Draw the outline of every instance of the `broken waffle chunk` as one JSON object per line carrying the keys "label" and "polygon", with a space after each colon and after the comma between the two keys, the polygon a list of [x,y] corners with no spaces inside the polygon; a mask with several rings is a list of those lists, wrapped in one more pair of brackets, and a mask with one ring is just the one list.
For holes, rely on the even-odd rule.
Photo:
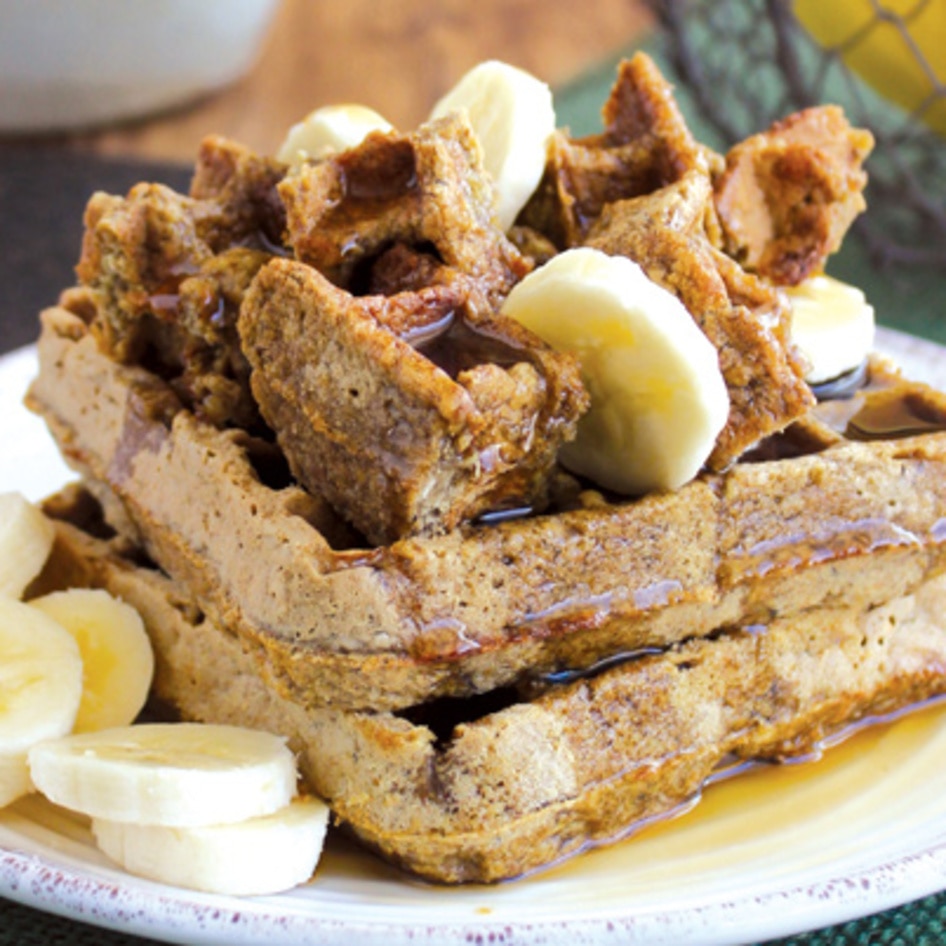
{"label": "broken waffle chunk", "polygon": [[626,255],[639,264],[651,279],[675,293],[719,352],[720,366],[730,394],[730,416],[706,465],[720,471],[763,438],[782,429],[805,413],[815,401],[788,339],[788,312],[774,288],[740,269],[738,265],[713,246],[704,224],[712,205],[712,188],[707,174],[692,170],[677,182],[646,195],[607,204],[586,237],[586,244],[613,255]]}
{"label": "broken waffle chunk", "polygon": [[77,269],[80,282],[90,290],[95,311],[90,324],[102,350],[125,364],[146,364],[171,383],[182,401],[200,417],[218,426],[255,427],[260,419],[248,387],[248,368],[236,337],[236,317],[242,298],[257,270],[279,248],[274,242],[283,226],[275,183],[281,173],[274,163],[224,139],[212,138],[203,142],[190,196],[184,196],[160,184],[137,184],[125,198],[99,193],[92,197],[86,209],[82,253]]}
{"label": "broken waffle chunk", "polygon": [[576,140],[559,130],[550,141],[547,168],[539,188],[519,220],[546,235],[561,249],[582,244],[585,234],[609,202],[647,194],[677,180],[695,168],[707,172],[719,158],[693,138],[673,97],[672,88],[649,56],[640,52],[619,65],[618,76],[602,111],[604,132]]}
{"label": "broken waffle chunk", "polygon": [[866,207],[862,193],[868,178],[861,165],[874,144],[870,132],[851,127],[837,106],[825,106],[803,110],[734,146],[726,156],[726,166],[715,182],[716,202],[725,237],[725,249],[747,269],[767,277],[777,284],[795,285],[822,268],[827,256],[836,251],[853,220]]}
{"label": "broken waffle chunk", "polygon": [[405,535],[443,531],[488,510],[542,505],[546,502],[549,476],[560,443],[574,435],[575,423],[588,402],[575,360],[554,352],[522,327],[501,317],[471,319],[466,284],[436,285],[384,295],[353,296],[304,263],[275,259],[261,270],[245,300],[238,323],[244,350],[253,368],[251,385],[264,417],[272,427],[297,479],[314,493],[324,495],[372,542],[383,543]]}
{"label": "broken waffle chunk", "polygon": [[356,291],[359,271],[395,242],[433,250],[442,262],[472,280],[482,294],[486,308],[496,308],[515,282],[529,270],[529,264],[502,232],[495,216],[492,185],[483,167],[481,147],[464,114],[454,113],[423,125],[411,135],[372,133],[357,147],[319,162],[304,164],[280,184],[279,191],[287,210],[289,240],[298,259],[315,267],[338,285]]}
{"label": "broken waffle chunk", "polygon": [[201,142],[190,190],[190,198],[211,203],[216,209],[212,228],[204,235],[215,252],[233,245],[245,245],[282,252],[282,238],[285,227],[285,211],[276,189],[287,168],[275,159],[259,155],[238,142],[216,135],[209,135]]}

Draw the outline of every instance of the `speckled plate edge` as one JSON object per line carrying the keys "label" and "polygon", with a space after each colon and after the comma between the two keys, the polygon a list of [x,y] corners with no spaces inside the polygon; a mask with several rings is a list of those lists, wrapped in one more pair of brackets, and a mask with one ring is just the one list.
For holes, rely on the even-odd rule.
{"label": "speckled plate edge", "polygon": [[[589,943],[593,942],[729,944],[767,939],[841,922],[892,907],[946,888],[946,806],[935,789],[910,797],[915,785],[926,781],[943,756],[941,745],[927,746],[917,759],[918,772],[898,771],[897,780],[834,821],[851,826],[839,840],[824,838],[839,854],[816,857],[817,845],[805,850],[798,863],[759,871],[766,852],[740,851],[706,871],[681,864],[677,897],[665,886],[646,887],[647,864],[631,863],[624,892],[621,860],[606,891],[601,890],[602,865],[545,875],[498,887],[439,890],[422,886],[372,864],[363,878],[356,872],[325,876],[322,869],[310,885],[279,897],[240,899],[209,896],[158,885],[117,871],[95,848],[85,825],[34,798],[0,813],[0,894],[29,905],[104,927],[175,943],[280,944],[377,943]],[[41,424],[18,404],[35,366],[35,351],[28,347],[0,358],[0,431],[5,448],[0,463],[0,491],[17,487],[36,499],[58,486],[67,474]],[[906,367],[912,376],[946,386],[946,350],[936,344],[889,330],[880,330],[877,345]],[[858,834],[873,819],[884,819],[875,837]],[[618,847],[647,852],[646,842],[638,841]]]}
{"label": "speckled plate edge", "polygon": [[[285,946],[358,946],[417,944],[544,944],[566,946],[600,943],[722,946],[767,940],[840,923],[880,911],[938,891],[946,884],[946,842],[861,872],[756,895],[749,899],[736,897],[677,910],[635,911],[595,917],[565,916],[551,907],[547,919],[523,921],[482,918],[432,923],[420,912],[396,922],[386,917],[372,919],[372,903],[364,902],[362,920],[321,916],[316,902],[307,910],[283,900],[238,900],[208,897],[154,885],[114,871],[103,871],[81,863],[62,863],[52,851],[0,850],[0,894],[30,906],[93,925],[172,943]],[[3,831],[0,846],[10,843]]]}

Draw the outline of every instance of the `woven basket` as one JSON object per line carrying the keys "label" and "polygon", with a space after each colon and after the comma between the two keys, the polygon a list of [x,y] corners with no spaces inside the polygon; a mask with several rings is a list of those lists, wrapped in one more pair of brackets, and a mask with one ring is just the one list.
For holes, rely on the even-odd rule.
{"label": "woven basket", "polygon": [[[822,47],[796,18],[791,0],[648,0],[664,30],[669,60],[692,105],[690,110],[701,132],[723,148],[768,126],[771,122],[801,108],[830,101],[842,105],[851,123],[871,129],[878,143],[867,165],[870,176],[867,194],[870,211],[855,224],[874,261],[880,266],[925,267],[946,263],[946,140],[922,120],[946,107],[946,87],[920,49],[914,34],[918,17],[929,3],[944,4],[946,0],[922,0],[895,4],[870,0],[869,21],[858,22],[842,43]],[[903,44],[929,82],[929,92],[911,113],[873,89],[846,65],[857,44],[869,42],[873,29],[900,30]]]}

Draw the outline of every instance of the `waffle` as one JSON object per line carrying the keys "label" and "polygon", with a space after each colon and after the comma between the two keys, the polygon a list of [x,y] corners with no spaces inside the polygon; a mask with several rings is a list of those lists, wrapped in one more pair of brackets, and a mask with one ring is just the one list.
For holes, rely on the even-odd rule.
{"label": "waffle", "polygon": [[98,501],[79,487],[46,503],[58,525],[54,553],[34,593],[69,585],[103,587],[133,604],[143,616],[156,651],[155,697],[186,718],[256,726],[288,736],[308,787],[329,800],[336,817],[365,844],[412,872],[441,883],[486,882],[516,877],[599,844],[613,842],[651,821],[691,808],[706,780],[743,762],[817,756],[828,739],[866,719],[888,714],[945,692],[946,630],[946,575],[926,576],[878,606],[832,601],[790,617],[772,617],[766,624],[727,628],[710,639],[698,640],[522,690],[490,693],[487,698],[440,702],[406,713],[351,711],[311,706],[269,684],[237,637],[209,620],[182,586],[142,559],[140,550],[102,523]]}
{"label": "waffle", "polygon": [[[815,754],[827,736],[946,692],[943,573],[946,569],[946,395],[902,377],[894,365],[875,355],[850,389],[817,401],[788,333],[788,310],[774,276],[793,282],[821,266],[859,207],[868,139],[834,111],[813,111],[758,136],[724,158],[694,143],[653,63],[638,56],[620,68],[600,137],[552,140],[545,180],[509,235],[498,230],[476,146],[465,119],[453,116],[410,133],[371,134],[361,147],[290,170],[220,138],[204,142],[189,195],[143,183],[123,198],[92,197],[76,286],[42,314],[38,376],[27,395],[84,485],[47,506],[60,523],[57,550],[44,581],[104,585],[141,608],[159,656],[155,695],[184,717],[264,726],[291,738],[307,782],[361,840],[412,871],[443,882],[491,881],[519,875],[688,806],[706,780],[734,761]],[[630,256],[682,300],[718,351],[733,410],[702,473],[681,489],[631,498],[606,493],[560,469],[555,458],[588,404],[575,363],[501,315],[504,294],[544,259],[577,242]],[[752,230],[744,195],[783,179],[763,171],[771,156],[798,170],[791,189],[772,193],[772,241]],[[791,201],[808,186],[819,198],[794,215]]]}
{"label": "waffle", "polygon": [[[121,365],[101,353],[81,316],[59,307],[46,311],[39,345],[40,371],[28,397],[122,533],[134,538],[169,576],[185,585],[211,619],[238,635],[276,685],[310,703],[349,709],[402,709],[440,697],[461,697],[508,685],[523,676],[552,673],[742,625],[761,625],[837,599],[868,608],[909,589],[946,560],[940,526],[946,507],[946,434],[934,431],[946,414],[942,394],[905,382],[877,361],[872,385],[849,400],[828,403],[764,448],[779,458],[738,463],[725,474],[704,476],[673,493],[614,503],[587,490],[561,511],[492,523],[471,524],[440,536],[407,538],[386,546],[347,545],[354,537],[327,502],[297,487],[286,472],[268,469],[272,448],[241,431],[221,431],[178,409],[164,382],[139,367]],[[893,399],[912,406],[902,429],[934,429],[920,437],[853,441],[839,434],[895,411],[877,406]]]}

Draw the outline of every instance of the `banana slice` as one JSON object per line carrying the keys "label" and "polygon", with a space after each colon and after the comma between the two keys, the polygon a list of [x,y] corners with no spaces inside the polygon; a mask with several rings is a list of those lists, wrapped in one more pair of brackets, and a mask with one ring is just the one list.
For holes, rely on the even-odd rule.
{"label": "banana slice", "polygon": [[277,159],[295,168],[311,158],[318,158],[357,146],[372,131],[390,132],[394,129],[380,114],[365,106],[354,104],[340,104],[317,108],[304,119],[291,127],[277,154]]}
{"label": "banana slice", "polygon": [[508,230],[538,185],[545,169],[547,145],[556,125],[552,94],[548,86],[528,72],[502,62],[491,60],[479,64],[465,74],[453,88],[437,102],[430,116],[435,119],[455,110],[465,110],[483,149],[485,167],[492,177],[497,198],[497,213],[502,229]]}
{"label": "banana slice", "polygon": [[0,808],[4,807],[19,798],[31,792],[33,788],[30,776],[26,752],[0,753]]}
{"label": "banana slice", "polygon": [[308,880],[314,872],[322,850],[328,819],[328,807],[316,798],[299,799],[272,814],[233,824],[186,828],[127,824],[93,818],[92,829],[100,850],[131,873],[166,884],[207,892],[233,896],[270,894],[289,889]]}
{"label": "banana slice", "polygon": [[0,594],[15,598],[20,598],[28,584],[38,575],[49,555],[54,539],[55,531],[52,524],[39,509],[18,492],[0,493]]}
{"label": "banana slice", "polygon": [[822,383],[836,378],[861,365],[874,347],[875,329],[874,310],[860,289],[825,275],[819,275],[807,279],[797,286],[785,289],[792,308],[792,338],[810,365],[805,379],[811,384]]}
{"label": "banana slice", "polygon": [[581,362],[584,381],[591,395],[591,408],[579,423],[576,439],[561,450],[562,464],[609,489],[626,495],[678,488],[696,475],[711,451],[729,413],[729,396],[719,368],[717,352],[677,298],[648,278],[637,264],[626,258],[609,256],[593,248],[577,248],[560,254],[524,278],[509,294],[502,309],[557,349],[575,353]]}
{"label": "banana slice", "polygon": [[54,620],[24,603],[0,595],[0,754],[6,756],[24,753],[39,740],[59,738],[69,732],[74,724],[82,693],[82,662],[78,646],[70,634]]}
{"label": "banana slice", "polygon": [[53,802],[92,817],[116,821],[182,827],[229,823],[272,813],[288,804],[295,794],[296,780],[294,757],[281,738],[259,731],[230,726],[188,723],[138,725],[70,736],[37,744],[29,752],[30,773],[35,786]]}
{"label": "banana slice", "polygon": [[58,622],[70,632],[78,643],[83,663],[83,693],[74,727],[76,733],[127,725],[133,721],[145,704],[153,676],[154,664],[153,652],[141,618],[135,609],[102,590],[76,588],[50,594],[30,601],[30,605]]}

